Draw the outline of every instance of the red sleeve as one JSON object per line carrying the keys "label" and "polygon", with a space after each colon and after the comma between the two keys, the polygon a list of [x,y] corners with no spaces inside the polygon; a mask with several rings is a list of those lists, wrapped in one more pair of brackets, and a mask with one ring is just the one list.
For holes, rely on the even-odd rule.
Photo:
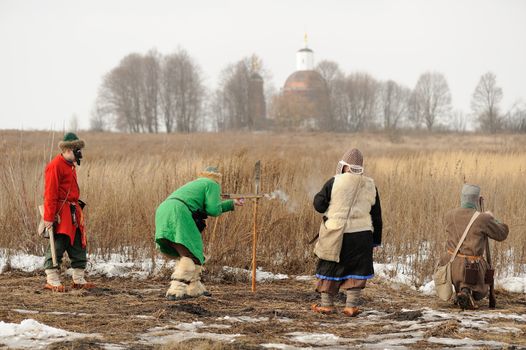
{"label": "red sleeve", "polygon": [[50,162],[46,168],[45,173],[45,177],[44,208],[44,220],[52,222],[55,221],[55,217],[57,208],[58,194],[58,165],[54,162]]}

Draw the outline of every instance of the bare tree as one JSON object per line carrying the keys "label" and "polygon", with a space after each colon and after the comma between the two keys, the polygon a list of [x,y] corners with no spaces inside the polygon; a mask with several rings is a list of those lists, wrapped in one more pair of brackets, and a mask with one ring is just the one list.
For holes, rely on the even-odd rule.
{"label": "bare tree", "polygon": [[165,58],[154,50],[150,50],[146,55],[136,54],[130,54],[123,58],[118,66],[105,75],[96,102],[95,111],[91,118],[98,128],[103,120],[108,128],[109,120],[119,130],[131,132],[143,132],[158,133],[163,122],[167,133],[176,130],[183,132],[189,132],[197,129],[202,112],[204,93],[200,69],[190,56],[183,49]]}
{"label": "bare tree", "polygon": [[383,116],[383,127],[387,130],[392,130],[396,129],[401,121],[406,118],[409,110],[409,101],[411,93],[410,89],[402,86],[391,80],[389,80],[381,84],[378,102],[381,115]]}
{"label": "bare tree", "polygon": [[501,88],[497,86],[495,74],[488,72],[482,76],[479,81],[472,96],[471,105],[472,110],[477,117],[480,124],[481,129],[488,132],[493,133],[497,132],[502,126],[502,118],[499,113],[499,105],[503,97],[503,93]]}
{"label": "bare tree", "polygon": [[[233,64],[229,65],[221,72],[218,89],[215,93],[215,99],[214,108],[221,111],[221,121],[216,122],[220,130],[231,129],[253,129],[255,125],[254,121],[250,119],[249,106],[249,87],[252,74],[257,73],[264,78],[262,80],[268,80],[269,74],[267,70],[263,67],[261,58],[254,54]],[[260,63],[256,67],[252,64],[256,61]],[[268,94],[268,89],[265,93]],[[267,95],[264,99],[267,100]]]}
{"label": "bare tree", "polygon": [[90,129],[91,131],[102,132],[107,131],[109,128],[109,123],[106,117],[106,114],[101,110],[99,105],[96,103],[94,107],[91,112],[90,123]]}
{"label": "bare tree", "polygon": [[454,110],[451,114],[451,118],[450,129],[457,132],[464,132],[466,131],[467,123],[467,119],[465,114],[460,110]]}
{"label": "bare tree", "polygon": [[345,80],[345,76],[336,62],[327,60],[323,60],[318,63],[316,69],[324,79],[326,81],[329,95],[329,111],[326,129],[331,130],[340,129],[345,123],[346,118],[345,107],[346,103]]}
{"label": "bare tree", "polygon": [[162,71],[161,96],[163,114],[166,131],[171,133],[174,129],[180,132],[191,132],[196,131],[199,124],[199,120],[203,115],[203,107],[205,91],[202,81],[202,75],[201,70],[194,60],[185,50],[179,49],[178,51],[166,57],[163,61]]}
{"label": "bare tree", "polygon": [[526,133],[526,102],[520,101],[516,101],[507,113],[503,116],[503,124],[504,128],[510,131],[515,132],[522,133]]}
{"label": "bare tree", "polygon": [[343,106],[346,117],[346,129],[353,131],[360,131],[365,129],[373,124],[376,117],[376,105],[378,90],[378,83],[372,76],[367,73],[353,73],[345,79],[346,104]]}
{"label": "bare tree", "polygon": [[130,132],[140,132],[144,131],[144,123],[142,110],[141,97],[143,89],[142,78],[142,58],[140,54],[130,54],[121,60],[120,64],[115,68],[105,75],[102,85],[99,90],[97,101],[97,108],[99,112],[109,116],[114,122],[117,129]]}
{"label": "bare tree", "polygon": [[450,115],[451,103],[451,96],[447,80],[443,74],[435,72],[426,72],[420,76],[414,90],[411,99],[411,108],[412,118],[417,128],[420,126],[417,124],[423,121],[428,130],[431,131],[438,121],[446,119]]}
{"label": "bare tree", "polygon": [[151,133],[153,132],[157,133],[159,130],[159,108],[160,86],[160,77],[161,73],[160,68],[160,61],[161,57],[157,51],[151,50],[144,57],[142,61],[143,87],[142,94],[142,108],[144,115],[144,120],[146,124],[147,131]]}

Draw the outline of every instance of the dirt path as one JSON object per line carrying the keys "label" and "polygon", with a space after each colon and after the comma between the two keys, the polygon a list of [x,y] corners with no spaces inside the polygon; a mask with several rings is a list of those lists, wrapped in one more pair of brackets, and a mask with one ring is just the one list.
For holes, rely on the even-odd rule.
{"label": "dirt path", "polygon": [[355,319],[348,319],[340,314],[327,316],[313,314],[308,307],[319,298],[313,291],[313,282],[292,280],[259,284],[256,295],[250,292],[248,283],[208,283],[207,286],[214,296],[169,303],[164,297],[167,279],[156,278],[143,281],[135,281],[128,279],[94,279],[100,288],[93,292],[73,291],[60,295],[42,291],[43,276],[16,272],[0,274],[0,321],[15,323],[30,318],[47,325],[74,332],[98,335],[70,342],[54,343],[47,348],[56,349],[189,349],[199,347],[203,349],[235,349],[268,348],[291,349],[315,347],[336,348],[356,347],[390,349],[455,347],[464,349],[479,348],[526,348],[526,297],[521,294],[497,293],[499,308],[491,311],[484,305],[476,312],[463,312],[405,287],[391,288],[379,281],[370,283],[364,294],[367,302],[364,313]]}

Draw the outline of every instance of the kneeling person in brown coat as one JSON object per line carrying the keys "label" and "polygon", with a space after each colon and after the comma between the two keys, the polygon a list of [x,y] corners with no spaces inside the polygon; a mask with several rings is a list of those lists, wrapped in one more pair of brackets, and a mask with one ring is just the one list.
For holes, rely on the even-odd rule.
{"label": "kneeling person in brown coat", "polygon": [[[486,211],[478,216],[473,223],[451,266],[451,277],[456,293],[456,303],[463,309],[473,309],[477,308],[474,301],[482,299],[488,295],[489,286],[484,279],[489,266],[484,257],[487,242],[490,238],[497,241],[502,241],[507,238],[509,230],[507,225],[499,222],[490,211]],[[453,253],[475,211],[480,210],[480,186],[464,184],[461,195],[461,206],[446,213],[444,221],[448,238],[446,246],[447,252],[441,259],[440,264],[444,265],[450,260]]]}

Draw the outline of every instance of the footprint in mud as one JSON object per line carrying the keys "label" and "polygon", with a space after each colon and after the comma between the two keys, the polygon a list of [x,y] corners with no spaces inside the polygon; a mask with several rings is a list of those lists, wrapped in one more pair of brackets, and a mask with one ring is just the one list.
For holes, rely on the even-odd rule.
{"label": "footprint in mud", "polygon": [[188,313],[199,316],[212,316],[212,312],[198,305],[187,303],[180,303],[182,304],[177,304],[171,305],[168,307],[175,311]]}
{"label": "footprint in mud", "polygon": [[82,295],[91,296],[102,296],[113,295],[111,296],[120,295],[127,295],[135,297],[142,300],[144,297],[139,293],[134,291],[122,290],[117,290],[109,288],[101,287],[96,287],[91,289],[85,290],[81,290],[77,291]]}

